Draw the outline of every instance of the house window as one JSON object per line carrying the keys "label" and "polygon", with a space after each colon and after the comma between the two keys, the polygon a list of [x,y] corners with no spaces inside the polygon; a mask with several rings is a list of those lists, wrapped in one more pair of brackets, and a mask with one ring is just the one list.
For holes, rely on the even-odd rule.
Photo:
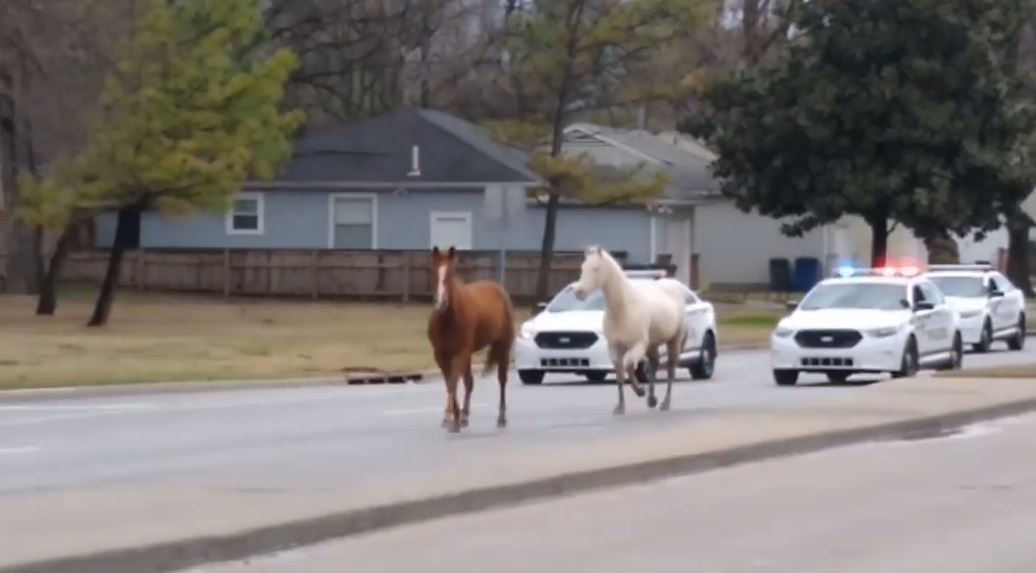
{"label": "house window", "polygon": [[228,234],[263,234],[264,204],[262,193],[239,193],[233,200],[230,210],[227,215],[226,225]]}
{"label": "house window", "polygon": [[452,246],[459,250],[470,250],[472,246],[472,225],[470,212],[431,212],[430,217],[430,247],[437,246],[442,249],[446,249]]}
{"label": "house window", "polygon": [[333,195],[331,207],[331,234],[330,247],[338,249],[376,249],[376,201],[373,195]]}

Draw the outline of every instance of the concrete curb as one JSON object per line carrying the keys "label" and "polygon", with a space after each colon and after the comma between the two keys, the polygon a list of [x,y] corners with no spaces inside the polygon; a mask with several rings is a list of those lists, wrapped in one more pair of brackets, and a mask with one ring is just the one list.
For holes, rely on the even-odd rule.
{"label": "concrete curb", "polygon": [[703,472],[744,463],[807,453],[864,442],[935,435],[988,419],[1019,415],[1036,410],[1036,397],[1024,400],[940,415],[764,442],[711,452],[673,457],[566,474],[520,483],[491,486],[459,493],[335,513],[315,518],[277,524],[227,535],[198,537],[131,548],[110,550],[0,568],[0,573],[110,573],[116,571],[140,571],[161,572],[176,571],[214,562],[232,561],[318,543],[357,534],[454,515],[464,514],[559,496]]}

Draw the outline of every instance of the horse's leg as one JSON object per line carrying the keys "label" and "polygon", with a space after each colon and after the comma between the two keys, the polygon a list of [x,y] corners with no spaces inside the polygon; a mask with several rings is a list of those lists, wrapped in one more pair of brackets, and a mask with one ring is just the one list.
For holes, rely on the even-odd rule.
{"label": "horse's leg", "polygon": [[445,383],[447,391],[445,397],[445,402],[443,415],[443,419],[441,425],[445,429],[448,425],[450,420],[451,410],[451,405],[449,388],[450,366],[450,359],[441,355],[436,354],[435,358]]}
{"label": "horse's leg", "polygon": [[[638,342],[631,347],[625,354],[623,358],[623,366],[625,370],[636,369],[639,363],[645,358],[647,350],[647,345],[642,342]],[[636,374],[630,376],[630,380],[631,388],[638,397],[644,397],[646,392],[642,389],[637,380]]]}
{"label": "horse's leg", "polygon": [[682,350],[683,342],[682,337],[677,336],[675,340],[668,341],[667,350],[668,365],[667,363],[668,378],[666,394],[660,406],[660,411],[666,411],[670,408],[671,400],[671,392],[676,372],[677,364]]}
{"label": "horse's leg", "polygon": [[644,365],[643,370],[648,385],[647,404],[650,408],[654,408],[658,403],[655,393],[655,377],[654,373],[657,369],[659,362],[658,346],[648,349],[645,362],[640,363]]}
{"label": "horse's leg", "polygon": [[500,392],[497,425],[499,429],[507,426],[507,416],[506,393],[507,377],[509,368],[510,350],[509,345],[502,345],[491,349],[495,355],[495,362],[497,366],[497,372]]}
{"label": "horse's leg", "polygon": [[613,365],[616,375],[616,381],[618,392],[618,402],[613,412],[616,415],[621,415],[625,413],[624,388],[627,367],[618,349],[613,347],[610,350]]}
{"label": "horse's leg", "polygon": [[448,402],[447,407],[450,413],[450,419],[447,427],[450,432],[459,432],[461,427],[460,422],[461,415],[457,397],[457,385],[462,374],[465,373],[470,363],[470,354],[466,351],[462,351],[453,357],[450,364],[450,373],[446,380],[448,397]]}
{"label": "horse's leg", "polygon": [[470,404],[473,391],[474,381],[470,361],[465,371],[464,376],[465,396],[464,394],[463,408],[461,411],[460,423],[462,427],[467,427],[469,423],[470,409]]}

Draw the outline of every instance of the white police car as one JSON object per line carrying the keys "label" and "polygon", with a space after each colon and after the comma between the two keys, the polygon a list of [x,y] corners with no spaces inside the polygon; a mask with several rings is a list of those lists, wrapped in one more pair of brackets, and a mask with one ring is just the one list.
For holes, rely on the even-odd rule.
{"label": "white police car", "polygon": [[925,274],[944,294],[950,307],[960,314],[960,326],[964,343],[971,346],[978,352],[988,352],[995,341],[1004,340],[1011,350],[1022,350],[1025,344],[1026,332],[1026,301],[1023,292],[1015,287],[1006,277],[988,265],[931,265]]}
{"label": "white police car", "polygon": [[[520,380],[525,384],[541,384],[547,373],[568,373],[581,374],[591,381],[600,382],[614,372],[603,330],[605,303],[603,292],[598,290],[583,300],[576,298],[573,283],[561,290],[549,303],[541,306],[541,312],[520,327],[515,346],[515,360]],[[708,379],[712,376],[717,355],[718,341],[713,304],[701,299],[685,286],[688,340],[678,365],[688,368],[694,379]],[[645,271],[627,270],[626,274],[633,282],[654,280],[665,275],[664,271]],[[665,363],[665,349],[661,347],[662,359]]]}
{"label": "white police car", "polygon": [[838,278],[825,279],[811,289],[790,315],[779,322],[771,337],[773,374],[777,385],[794,385],[802,372],[825,373],[831,382],[843,382],[851,375],[859,373],[890,373],[895,377],[911,377],[924,365],[954,370],[962,366],[963,346],[957,315],[948,305],[939,289],[915,268],[888,268],[877,269],[840,269]]}

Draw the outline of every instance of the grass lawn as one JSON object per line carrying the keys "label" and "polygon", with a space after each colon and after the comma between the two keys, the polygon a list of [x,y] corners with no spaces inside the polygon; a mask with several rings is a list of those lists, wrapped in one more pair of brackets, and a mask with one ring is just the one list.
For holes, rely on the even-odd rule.
{"label": "grass lawn", "polygon": [[[337,375],[346,370],[387,370],[422,369],[433,366],[424,330],[430,306],[319,301],[315,302],[256,299],[225,300],[190,296],[141,295],[131,292],[119,292],[109,326],[93,330],[84,326],[92,308],[92,290],[78,288],[62,293],[56,317],[34,317],[34,300],[28,297],[0,296],[0,389],[169,381],[286,378]],[[720,338],[724,346],[765,342],[779,315],[754,309],[750,313],[734,305],[717,305],[721,317]]]}
{"label": "grass lawn", "polygon": [[980,369],[975,369],[941,372],[935,374],[940,377],[959,378],[1036,378],[1036,364],[1026,364],[1024,365],[1015,365],[995,367]]}

